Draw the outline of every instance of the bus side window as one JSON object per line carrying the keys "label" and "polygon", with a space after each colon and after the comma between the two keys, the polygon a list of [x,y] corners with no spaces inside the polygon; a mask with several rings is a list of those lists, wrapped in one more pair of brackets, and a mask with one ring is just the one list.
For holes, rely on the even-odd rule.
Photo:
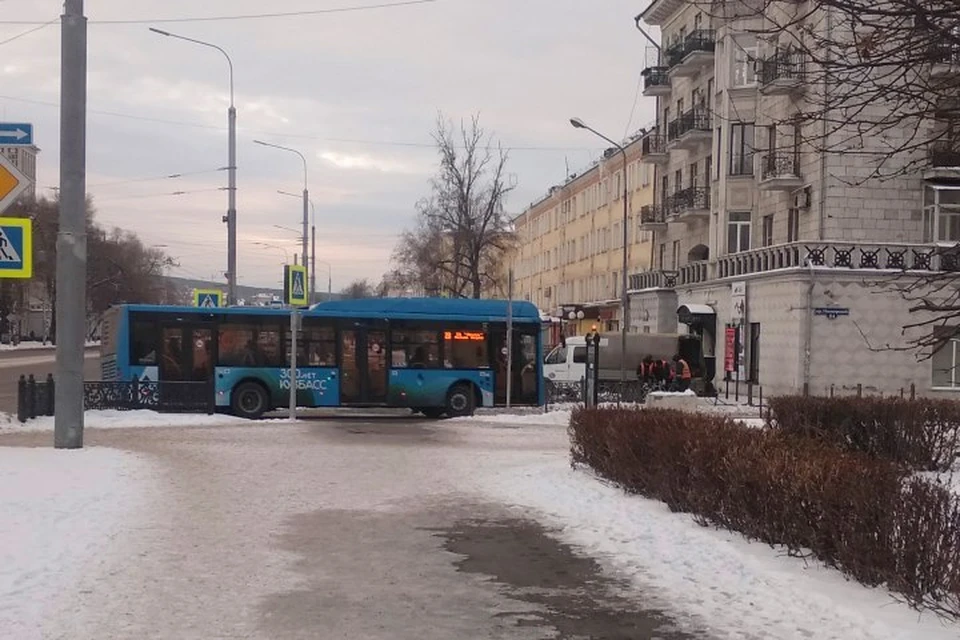
{"label": "bus side window", "polygon": [[574,348],[573,353],[573,362],[577,364],[586,363],[587,361],[586,346],[579,346]]}
{"label": "bus side window", "polygon": [[141,365],[141,366],[158,364],[156,347],[157,339],[157,331],[155,327],[152,323],[139,321],[134,321],[132,329],[132,343],[131,364]]}

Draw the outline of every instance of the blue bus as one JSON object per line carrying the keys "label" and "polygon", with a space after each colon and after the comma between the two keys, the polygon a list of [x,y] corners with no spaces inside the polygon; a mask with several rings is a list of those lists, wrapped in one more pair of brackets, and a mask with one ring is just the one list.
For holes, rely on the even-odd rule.
{"label": "blue bus", "polygon": [[[405,407],[431,418],[470,416],[476,408],[504,406],[507,400],[507,302],[502,300],[404,299],[377,299],[323,302],[302,313],[302,326],[297,339],[297,405],[303,407]],[[218,410],[253,419],[289,403],[290,310],[253,307],[213,308],[125,305],[111,308],[104,317],[101,356],[103,380],[187,381],[210,382]],[[538,406],[543,404],[541,321],[537,307],[527,302],[512,303],[513,327],[511,405]]]}

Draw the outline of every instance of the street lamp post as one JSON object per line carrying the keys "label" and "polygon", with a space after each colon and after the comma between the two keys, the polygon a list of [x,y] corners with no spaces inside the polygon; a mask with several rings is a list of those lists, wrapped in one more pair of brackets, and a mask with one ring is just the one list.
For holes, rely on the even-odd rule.
{"label": "street lamp post", "polygon": [[304,266],[308,266],[308,271],[312,273],[312,268],[309,267],[308,235],[310,203],[308,184],[308,167],[306,157],[299,151],[295,149],[259,140],[254,140],[255,143],[259,145],[293,153],[300,157],[303,163],[304,185],[302,196],[303,213],[302,216],[302,261]]}
{"label": "street lamp post", "polygon": [[616,142],[587,125],[579,118],[573,118],[569,121],[574,128],[586,129],[617,148],[622,156],[623,162],[622,182],[623,188],[623,222],[621,292],[622,319],[621,324],[621,383],[626,382],[626,339],[629,321],[628,310],[629,299],[627,291],[628,283],[628,210],[627,166],[628,162],[626,150],[622,145]]}
{"label": "street lamp post", "polygon": [[227,225],[228,231],[228,264],[226,273],[228,285],[228,300],[231,305],[236,303],[237,265],[237,224],[236,195],[237,191],[236,178],[237,163],[236,158],[236,112],[234,96],[234,66],[231,58],[224,49],[214,44],[151,27],[150,31],[160,35],[177,39],[217,50],[224,56],[228,63],[229,71],[230,102],[228,109],[228,208],[227,213],[223,220]]}

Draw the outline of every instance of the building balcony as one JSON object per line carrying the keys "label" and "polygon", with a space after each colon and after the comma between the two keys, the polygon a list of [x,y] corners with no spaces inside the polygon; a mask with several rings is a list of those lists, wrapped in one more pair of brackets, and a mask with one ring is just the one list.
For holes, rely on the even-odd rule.
{"label": "building balcony", "polygon": [[926,273],[960,273],[960,251],[954,246],[944,247],[928,244],[879,243],[849,243],[828,241],[824,242],[796,242],[754,249],[710,260],[692,261],[675,271],[653,270],[631,275],[629,279],[630,290],[669,289],[734,278],[741,278],[790,269],[825,269],[898,272],[907,271]]}
{"label": "building balcony", "polygon": [[658,66],[646,68],[642,71],[643,83],[643,90],[642,95],[648,97],[658,97],[668,95],[671,93],[670,79],[668,73],[668,68]]}
{"label": "building balcony", "polygon": [[714,30],[702,30],[694,30],[681,42],[669,48],[666,53],[670,77],[677,76],[682,77],[695,75],[713,64],[715,56],[716,42],[716,34]]}
{"label": "building balcony", "polygon": [[805,57],[799,52],[779,52],[771,57],[760,61],[759,91],[765,95],[790,95],[802,90],[805,76]]}
{"label": "building balcony", "polygon": [[707,108],[700,107],[689,110],[668,124],[667,143],[669,148],[694,149],[702,144],[712,142],[712,114]]}
{"label": "building balcony", "polygon": [[668,226],[666,220],[667,215],[665,208],[661,205],[645,205],[641,207],[640,216],[640,226],[642,230],[659,231],[665,230]]}
{"label": "building balcony", "polygon": [[709,217],[710,211],[710,189],[706,187],[690,187],[670,195],[664,205],[667,216],[675,216],[685,221],[689,221]]}
{"label": "building balcony", "polygon": [[758,186],[761,191],[792,191],[804,186],[799,170],[799,159],[797,155],[792,153],[771,153],[763,156],[761,163],[761,177]]}
{"label": "building balcony", "polygon": [[929,144],[927,151],[927,164],[923,172],[924,180],[951,180],[960,179],[960,142],[950,141],[937,141]]}
{"label": "building balcony", "polygon": [[678,286],[678,272],[666,270],[651,270],[629,276],[628,282],[630,290],[635,291],[650,289],[672,289]]}
{"label": "building balcony", "polygon": [[906,270],[926,272],[953,271],[960,269],[960,264],[955,247],[942,248],[926,244],[816,242],[796,242],[771,246],[723,256],[714,261],[712,277],[718,279],[735,277],[793,268],[815,268],[901,271]]}
{"label": "building balcony", "polygon": [[669,154],[667,148],[665,136],[659,134],[656,129],[643,137],[641,141],[641,161],[648,164],[666,164],[669,160]]}
{"label": "building balcony", "polygon": [[953,42],[946,42],[931,46],[928,54],[931,64],[931,74],[933,77],[942,78],[953,76],[960,74],[960,46]]}

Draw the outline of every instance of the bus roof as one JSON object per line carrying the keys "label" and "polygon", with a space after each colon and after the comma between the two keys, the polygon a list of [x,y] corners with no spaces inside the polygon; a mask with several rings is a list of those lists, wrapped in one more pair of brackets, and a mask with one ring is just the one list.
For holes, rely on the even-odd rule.
{"label": "bus roof", "polygon": [[[393,317],[413,319],[424,317],[438,317],[442,319],[502,320],[506,318],[508,309],[508,301],[503,300],[450,299],[448,298],[371,298],[367,299],[328,301],[311,307],[311,314],[362,317]],[[524,301],[513,301],[512,306],[512,316],[518,323],[541,322],[539,310],[532,303]]]}
{"label": "bus roof", "polygon": [[[429,318],[472,321],[502,321],[506,318],[508,302],[504,300],[486,300],[431,298],[373,298],[369,299],[331,301],[314,305],[305,315],[319,317],[391,318],[402,319],[420,319]],[[288,315],[290,310],[283,308],[251,307],[206,308],[186,306],[139,305],[120,305],[133,312],[154,312],[223,315],[247,314],[266,315]],[[512,312],[514,320],[519,323],[541,323],[540,311],[532,303],[524,301],[513,301]]]}

